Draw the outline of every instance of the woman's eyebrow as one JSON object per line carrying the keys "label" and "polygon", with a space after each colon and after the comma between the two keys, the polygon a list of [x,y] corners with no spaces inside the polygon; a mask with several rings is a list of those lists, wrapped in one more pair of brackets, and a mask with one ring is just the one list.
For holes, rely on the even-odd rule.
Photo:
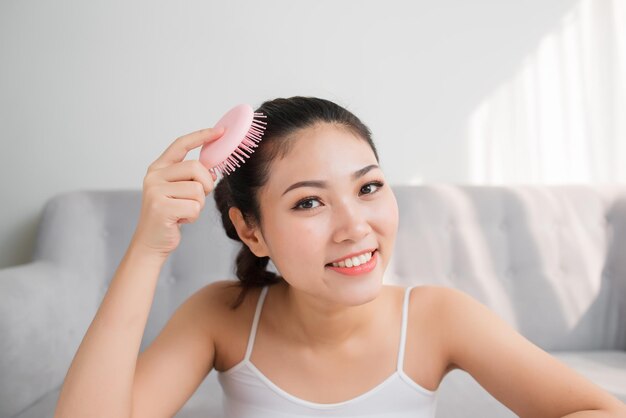
{"label": "woman's eyebrow", "polygon": [[[283,193],[281,197],[291,190],[301,187],[308,187],[327,188],[327,182],[320,180],[309,180],[297,182],[288,187]],[[352,180],[356,180],[364,175],[371,170],[377,168],[381,168],[377,164],[372,164],[358,170],[351,175]]]}

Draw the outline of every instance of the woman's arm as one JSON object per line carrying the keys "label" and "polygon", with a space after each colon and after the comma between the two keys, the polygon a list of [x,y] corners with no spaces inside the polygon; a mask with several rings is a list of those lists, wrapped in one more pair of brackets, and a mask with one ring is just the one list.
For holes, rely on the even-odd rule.
{"label": "woman's arm", "polygon": [[573,418],[594,417],[626,417],[626,405],[526,339],[486,307],[462,292],[451,288],[438,288],[440,301],[438,315],[441,319],[441,326],[446,328],[444,345],[449,364],[466,371],[476,379],[478,383],[503,404],[521,417],[569,417]]}
{"label": "woman's arm", "polygon": [[183,161],[189,151],[221,136],[224,130],[208,128],[177,138],[149,167],[143,183],[142,204],[138,224],[128,249],[111,282],[104,298],[76,353],[64,382],[54,416],[61,418],[108,417],[115,418],[171,416],[192,393],[203,377],[213,365],[213,352],[210,335],[197,319],[202,317],[202,297],[193,297],[181,306],[149,349],[138,358],[141,341],[153,300],[160,271],[169,254],[177,248],[181,239],[180,224],[195,222],[199,217],[207,196],[214,188],[214,179],[198,160]]}
{"label": "woman's arm", "polygon": [[162,265],[163,259],[144,253],[131,244],[119,266],[104,298],[76,353],[65,379],[54,416],[59,418],[92,416],[131,417],[133,384],[138,353]]}

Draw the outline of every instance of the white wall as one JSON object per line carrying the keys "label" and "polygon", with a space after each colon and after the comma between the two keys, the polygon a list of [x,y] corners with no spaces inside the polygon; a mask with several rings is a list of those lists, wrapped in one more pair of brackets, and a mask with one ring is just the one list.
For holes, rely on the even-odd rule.
{"label": "white wall", "polygon": [[140,188],[146,168],[175,137],[211,125],[225,110],[242,101],[257,106],[266,99],[299,95],[315,95],[333,100],[353,111],[372,129],[386,175],[392,185],[419,180],[463,183],[469,181],[465,127],[470,113],[504,80],[513,75],[523,59],[577,2],[573,0],[393,1],[305,1],[282,0],[258,1],[82,1],[2,0],[0,8],[0,268],[29,261],[41,209],[48,198],[60,192],[81,189]]}

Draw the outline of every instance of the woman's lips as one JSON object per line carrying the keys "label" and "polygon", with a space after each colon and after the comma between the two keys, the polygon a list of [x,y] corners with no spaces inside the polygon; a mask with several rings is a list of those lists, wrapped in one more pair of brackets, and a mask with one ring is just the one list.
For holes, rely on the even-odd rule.
{"label": "woman's lips", "polygon": [[355,267],[335,267],[331,265],[327,265],[326,267],[339,273],[350,276],[354,276],[364,274],[369,272],[373,270],[377,264],[378,258],[378,250],[373,250],[371,259],[365,263]]}
{"label": "woman's lips", "polygon": [[372,253],[372,256],[374,252],[377,251],[377,248],[373,248],[362,252],[356,253],[355,253],[352,255],[345,256],[344,258],[333,261],[326,264],[326,266],[329,266],[333,264],[333,263],[337,263],[341,261],[344,261],[349,258],[357,257],[363,254]]}

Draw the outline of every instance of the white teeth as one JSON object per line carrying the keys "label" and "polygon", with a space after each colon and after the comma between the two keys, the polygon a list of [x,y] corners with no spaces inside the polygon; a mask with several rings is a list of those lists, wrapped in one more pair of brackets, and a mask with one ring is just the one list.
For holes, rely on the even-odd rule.
{"label": "white teeth", "polygon": [[372,257],[372,251],[361,255],[357,257],[348,258],[336,263],[332,263],[332,266],[337,267],[355,267],[365,263],[369,261]]}

